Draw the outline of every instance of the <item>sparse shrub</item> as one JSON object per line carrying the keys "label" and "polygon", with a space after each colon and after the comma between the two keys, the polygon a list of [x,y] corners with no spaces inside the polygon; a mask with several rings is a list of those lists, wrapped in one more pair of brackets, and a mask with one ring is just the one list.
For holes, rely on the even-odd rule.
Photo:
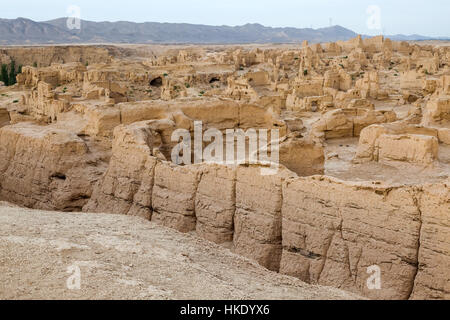
{"label": "sparse shrub", "polygon": [[17,83],[16,76],[20,73],[22,72],[22,65],[17,68],[16,67],[15,62],[13,59],[9,65],[9,66],[6,64],[2,64],[0,74],[0,81],[2,81],[3,82],[5,86],[11,86]]}
{"label": "sparse shrub", "polygon": [[6,64],[2,64],[1,68],[0,77],[0,81],[2,81],[7,87],[9,84],[9,79],[8,66]]}
{"label": "sparse shrub", "polygon": [[306,76],[308,75],[308,71],[306,68],[303,72],[303,75]]}
{"label": "sparse shrub", "polygon": [[9,84],[7,85],[14,85],[16,82],[16,74],[17,76],[15,62],[16,61],[12,60],[9,67]]}

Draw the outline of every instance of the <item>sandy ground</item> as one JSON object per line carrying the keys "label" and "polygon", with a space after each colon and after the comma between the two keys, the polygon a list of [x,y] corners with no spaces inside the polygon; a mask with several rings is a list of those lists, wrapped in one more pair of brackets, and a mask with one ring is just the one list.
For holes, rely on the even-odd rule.
{"label": "sandy ground", "polygon": [[[0,202],[0,299],[227,299],[355,299],[359,297],[336,289],[308,285],[296,279],[271,272],[246,259],[233,254],[228,250],[188,234],[183,234],[158,226],[140,218],[105,214],[60,213],[24,209]],[[77,267],[81,274],[80,289],[68,289],[67,281],[76,279]],[[73,285],[76,281],[68,282]]]}

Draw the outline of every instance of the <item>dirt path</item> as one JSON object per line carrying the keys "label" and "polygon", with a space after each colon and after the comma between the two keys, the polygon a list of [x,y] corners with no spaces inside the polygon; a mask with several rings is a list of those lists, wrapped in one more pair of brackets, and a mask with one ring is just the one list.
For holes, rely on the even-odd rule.
{"label": "dirt path", "polygon": [[[44,212],[14,207],[0,202],[0,299],[352,299],[356,296],[334,289],[307,285],[296,279],[270,272],[243,258],[233,254],[228,250],[190,235],[182,234],[155,225],[139,218],[113,215]],[[67,279],[76,279],[77,268],[81,273],[81,290],[71,290],[67,289]],[[75,280],[69,284],[77,286]]]}

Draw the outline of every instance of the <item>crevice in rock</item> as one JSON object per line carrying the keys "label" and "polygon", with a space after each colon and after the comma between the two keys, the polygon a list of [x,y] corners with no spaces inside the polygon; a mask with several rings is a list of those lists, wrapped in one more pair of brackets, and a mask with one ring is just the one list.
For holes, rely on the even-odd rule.
{"label": "crevice in rock", "polygon": [[232,199],[234,208],[233,213],[232,223],[232,227],[231,227],[233,235],[233,239],[234,239],[234,235],[236,231],[235,228],[235,219],[237,207],[237,170],[238,169],[234,170],[232,189],[233,198]]}
{"label": "crevice in rock", "polygon": [[333,234],[327,241],[323,256],[323,261],[321,265],[320,270],[318,274],[318,278],[317,281],[320,282],[321,277],[325,267],[328,257],[328,252],[330,248],[334,238],[335,234]]}
{"label": "crevice in rock", "polygon": [[155,186],[155,179],[156,163],[151,170],[152,188],[150,198],[150,207],[149,205],[150,214],[149,221],[151,221],[153,216],[153,190]]}
{"label": "crevice in rock", "polygon": [[419,215],[419,231],[417,243],[417,260],[416,258],[417,264],[415,274],[413,275],[411,289],[409,293],[408,292],[408,296],[407,300],[411,299],[415,289],[416,281],[417,276],[420,270],[420,260],[419,262],[420,255],[421,243],[421,239],[423,228],[423,223],[422,214],[419,197],[422,190],[420,189],[418,190],[414,190],[413,197],[414,203],[418,211]]}
{"label": "crevice in rock", "polygon": [[311,252],[300,248],[292,247],[287,247],[283,249],[287,251],[289,251],[287,252],[298,254],[307,258],[317,260],[323,257],[322,255]]}
{"label": "crevice in rock", "polygon": [[203,173],[201,170],[197,175],[197,176],[195,180],[195,190],[193,196],[193,216],[195,220],[195,227],[197,224],[197,220],[196,205],[197,193],[198,195],[200,183],[203,175]]}
{"label": "crevice in rock", "polygon": [[66,180],[67,178],[65,174],[61,173],[55,173],[51,175],[50,178],[51,179]]}

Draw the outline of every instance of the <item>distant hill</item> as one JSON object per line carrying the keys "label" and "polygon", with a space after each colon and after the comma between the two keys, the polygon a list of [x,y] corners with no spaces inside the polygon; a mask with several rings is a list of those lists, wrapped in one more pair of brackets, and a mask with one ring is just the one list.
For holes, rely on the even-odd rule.
{"label": "distant hill", "polygon": [[41,43],[58,43],[66,41],[68,37],[68,32],[51,24],[37,22],[27,19],[19,18],[14,20],[0,19],[0,44],[18,44]]}
{"label": "distant hill", "polygon": [[397,41],[417,41],[436,40],[446,40],[446,41],[450,40],[450,38],[448,37],[431,37],[414,34],[415,35],[406,35],[396,34],[398,35],[387,36],[391,39]]}
{"label": "distant hill", "polygon": [[[44,22],[37,22],[24,18],[16,19],[0,19],[0,45],[54,44],[68,43],[187,43],[210,44],[281,43],[296,43],[306,40],[313,42],[329,42],[354,38],[357,34],[350,30],[339,26],[317,29],[306,28],[302,29],[296,28],[276,28],[268,27],[258,24],[249,24],[234,27],[226,26],[213,26],[177,23],[158,23],[152,22],[138,23],[122,21],[118,22],[96,22],[81,20],[81,30],[71,30],[67,28],[67,17]],[[423,36],[411,36],[414,38],[406,40],[425,40]]]}

